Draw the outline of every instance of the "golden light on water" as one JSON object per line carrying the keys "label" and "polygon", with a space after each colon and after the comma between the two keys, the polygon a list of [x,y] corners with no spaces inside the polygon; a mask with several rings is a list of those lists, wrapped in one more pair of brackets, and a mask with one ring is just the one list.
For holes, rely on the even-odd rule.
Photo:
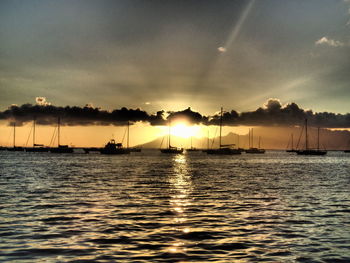
{"label": "golden light on water", "polygon": [[[176,216],[174,217],[173,222],[176,226],[175,231],[185,234],[190,233],[190,228],[186,224],[187,220],[186,211],[188,207],[192,205],[192,203],[190,198],[192,190],[192,182],[187,162],[187,154],[180,154],[178,155],[174,155],[172,160],[174,172],[169,179],[169,181],[173,188],[174,192],[170,200],[171,208]],[[166,249],[167,252],[172,253],[182,253],[186,252],[186,245],[184,242],[176,241],[175,243],[171,243]]]}

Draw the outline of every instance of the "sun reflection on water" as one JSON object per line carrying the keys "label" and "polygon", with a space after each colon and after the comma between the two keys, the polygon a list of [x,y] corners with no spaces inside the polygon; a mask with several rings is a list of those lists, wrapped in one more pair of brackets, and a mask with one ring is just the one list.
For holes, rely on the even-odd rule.
{"label": "sun reflection on water", "polygon": [[[186,234],[190,232],[190,228],[186,225],[187,219],[186,211],[192,204],[190,196],[192,191],[192,183],[188,165],[187,154],[180,154],[178,155],[174,155],[172,160],[173,164],[173,169],[174,173],[172,175],[169,179],[169,181],[173,191],[170,201],[171,208],[175,215],[173,219],[174,229],[177,233],[182,234]],[[184,242],[176,240],[175,243],[171,243],[169,247],[166,250],[167,252],[172,253],[186,253],[186,247]]]}

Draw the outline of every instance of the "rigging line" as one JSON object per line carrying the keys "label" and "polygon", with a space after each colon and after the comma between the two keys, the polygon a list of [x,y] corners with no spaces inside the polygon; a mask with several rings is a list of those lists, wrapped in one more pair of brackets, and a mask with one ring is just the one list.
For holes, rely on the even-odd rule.
{"label": "rigging line", "polygon": [[[28,143],[32,133],[33,127],[31,127],[30,132],[27,139],[25,146],[27,147]],[[34,145],[33,144],[33,146],[34,146]]]}
{"label": "rigging line", "polygon": [[304,127],[303,125],[302,130],[299,137],[296,147],[297,150],[299,148],[299,144],[302,136],[303,135]]}
{"label": "rigging line", "polygon": [[214,142],[215,142],[215,138],[217,134],[218,130],[218,127],[216,127],[216,128],[213,139],[212,140],[211,148],[213,148]]}
{"label": "rigging line", "polygon": [[161,148],[165,137],[164,135],[163,137],[160,144],[160,148]]}
{"label": "rigging line", "polygon": [[288,140],[288,142],[286,148],[287,149],[289,149],[289,145],[291,140],[291,136]]}
{"label": "rigging line", "polygon": [[53,134],[51,138],[51,140],[49,144],[50,147],[53,146],[53,143],[56,137],[56,135],[55,137],[57,127],[55,127]]}
{"label": "rigging line", "polygon": [[12,128],[7,139],[6,144],[9,145],[10,143],[11,138],[13,133]]}
{"label": "rigging line", "polygon": [[122,138],[122,143],[124,143],[124,140],[126,136],[127,130],[128,129],[125,129],[124,134]]}

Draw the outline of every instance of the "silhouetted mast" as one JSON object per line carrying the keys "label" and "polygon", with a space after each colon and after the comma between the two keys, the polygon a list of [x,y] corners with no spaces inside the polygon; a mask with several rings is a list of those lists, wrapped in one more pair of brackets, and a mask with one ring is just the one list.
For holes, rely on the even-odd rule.
{"label": "silhouetted mast", "polygon": [[58,117],[58,148],[60,145],[60,117]]}
{"label": "silhouetted mast", "polygon": [[169,127],[168,142],[168,147],[170,150],[171,144],[170,140],[171,126],[171,121],[169,118]]}
{"label": "silhouetted mast", "polygon": [[317,149],[318,151],[320,147],[319,146],[319,139],[320,131],[320,127],[318,127],[318,134],[317,145]]}
{"label": "silhouetted mast", "polygon": [[306,132],[305,137],[305,145],[307,151],[308,149],[308,134],[307,123],[307,119],[305,119],[305,134]]}
{"label": "silhouetted mast", "polygon": [[221,140],[222,132],[222,122],[223,108],[221,107],[220,121],[220,125],[219,140],[219,148],[221,148],[222,143],[221,142],[222,138]]}
{"label": "silhouetted mast", "polygon": [[16,133],[16,124],[14,121],[13,127],[14,131],[13,144],[14,149],[15,147],[16,139],[15,141]]}
{"label": "silhouetted mast", "polygon": [[34,117],[33,122],[33,147],[35,147],[35,128],[36,120]]}
{"label": "silhouetted mast", "polygon": [[251,130],[250,132],[251,129],[249,127],[248,138],[248,148],[251,148],[251,139],[250,134]]}
{"label": "silhouetted mast", "polygon": [[207,148],[209,151],[209,127],[207,133],[208,133],[207,140]]}
{"label": "silhouetted mast", "polygon": [[127,127],[127,148],[129,148],[129,127],[130,125],[128,120]]}

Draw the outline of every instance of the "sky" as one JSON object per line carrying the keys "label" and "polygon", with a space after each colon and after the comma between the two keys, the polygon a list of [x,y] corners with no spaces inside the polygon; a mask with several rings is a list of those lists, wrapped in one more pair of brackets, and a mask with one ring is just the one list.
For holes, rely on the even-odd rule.
{"label": "sky", "polygon": [[350,96],[350,0],[265,0],[261,1],[247,0],[224,1],[188,0],[154,0],[150,1],[132,0],[101,1],[77,0],[30,0],[24,1],[0,0],[0,109],[4,110],[11,104],[35,103],[35,97],[46,97],[53,105],[83,106],[89,104],[109,110],[121,107],[140,108],[149,112],[160,110],[182,110],[190,107],[204,114],[211,114],[218,111],[221,107],[243,111],[255,110],[269,98],[279,98],[283,103],[295,102],[303,108],[321,112],[349,113],[348,100]]}

